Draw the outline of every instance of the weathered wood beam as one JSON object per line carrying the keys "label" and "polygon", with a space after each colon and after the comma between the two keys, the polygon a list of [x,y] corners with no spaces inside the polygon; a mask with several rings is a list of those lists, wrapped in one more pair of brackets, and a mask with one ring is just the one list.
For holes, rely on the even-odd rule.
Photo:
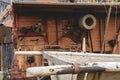
{"label": "weathered wood beam", "polygon": [[28,4],[33,5],[31,4],[35,5],[34,4],[47,5],[62,5],[62,6],[66,5],[70,6],[68,5],[81,5],[85,6],[92,5],[99,6],[103,5],[103,7],[106,6],[112,6],[110,5],[115,6],[119,6],[120,4],[119,2],[114,3],[110,2],[88,2],[90,3],[82,2],[73,3],[63,2],[65,3],[57,2],[48,2],[34,1],[25,1],[13,0],[12,3],[15,4]]}
{"label": "weathered wood beam", "polygon": [[53,51],[15,51],[15,55],[40,55],[44,54],[57,55],[66,55],[70,56],[68,55],[77,56],[83,56],[96,57],[113,57],[111,58],[117,57],[115,58],[119,57],[120,59],[120,55],[116,54],[101,54],[91,53],[87,53],[87,51],[84,55],[83,52],[67,52]]}
{"label": "weathered wood beam", "polygon": [[43,54],[56,55],[66,55],[70,56],[68,55],[75,56],[82,56],[86,57],[84,56],[95,57],[113,57],[111,58],[117,57],[115,58],[119,57],[120,59],[120,55],[118,54],[104,54],[90,53],[86,52],[84,55],[83,52],[67,52],[53,51],[43,51]]}
{"label": "weathered wood beam", "polygon": [[105,52],[104,51],[105,40],[108,29],[109,25],[110,16],[112,8],[112,4],[109,8],[107,16],[107,18],[105,26],[105,30],[102,43],[101,49],[101,53]]}
{"label": "weathered wood beam", "polygon": [[30,77],[45,76],[53,75],[62,74],[73,74],[84,73],[89,72],[87,73],[92,72],[120,72],[120,62],[103,62],[105,63],[101,62],[97,62],[95,63],[89,63],[85,66],[81,66],[77,64],[76,66],[76,64],[70,65],[59,65],[53,66],[39,67],[32,67],[27,69],[27,75],[25,76]]}
{"label": "weathered wood beam", "polygon": [[88,53],[83,54],[83,52],[61,52],[53,51],[49,51],[47,52],[43,52],[43,57],[47,59],[53,63],[57,65],[64,65],[68,64],[77,63],[81,65],[83,65],[87,63],[88,62],[115,62],[113,61],[118,62],[120,62],[120,55],[118,54],[102,54]]}
{"label": "weathered wood beam", "polygon": [[75,73],[73,74],[78,73],[93,72],[100,72],[105,71],[105,68],[97,67],[84,67],[86,66],[81,67],[77,66],[79,67],[75,67],[74,65],[55,65],[57,66],[52,66],[40,67],[36,67],[28,68],[27,71],[27,75],[25,76],[30,77],[45,76],[53,75],[60,74],[68,74]]}
{"label": "weathered wood beam", "polygon": [[43,52],[41,51],[15,51],[15,55],[42,55]]}

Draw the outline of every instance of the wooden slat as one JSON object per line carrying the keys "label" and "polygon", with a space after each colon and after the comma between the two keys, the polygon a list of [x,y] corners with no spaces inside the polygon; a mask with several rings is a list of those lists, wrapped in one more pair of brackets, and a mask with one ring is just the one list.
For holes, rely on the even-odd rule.
{"label": "wooden slat", "polygon": [[42,55],[42,52],[38,51],[15,51],[15,55]]}
{"label": "wooden slat", "polygon": [[56,2],[50,1],[52,2],[48,1],[50,2],[46,1],[44,2],[36,1],[32,2],[34,1],[27,1],[29,2],[25,1],[23,2],[17,1],[13,1],[14,4],[24,4],[28,5],[26,4],[30,5],[28,4],[34,5],[35,4],[48,5],[59,5],[57,6],[61,5],[65,6],[66,5],[72,6],[73,5],[85,5],[83,6],[92,5],[96,6],[107,5],[107,6],[114,5],[118,5],[118,7],[120,3],[116,2],[117,3],[107,2],[96,2],[98,3],[94,2],[88,2],[90,3],[83,2],[73,3],[69,3],[65,2],[65,3]]}
{"label": "wooden slat", "polygon": [[[74,65],[61,65],[49,66],[35,67],[28,68],[26,71],[27,71],[27,77],[32,77],[43,76],[47,76],[61,74],[74,74],[92,72],[102,72],[100,73],[105,72],[114,72],[112,73],[117,72],[120,74],[120,62],[114,62],[110,63],[112,62],[108,62],[102,63],[104,62],[98,62],[98,63],[91,65],[91,63],[88,63],[88,65],[80,66],[82,65],[77,65],[77,72],[76,73],[74,69],[76,68]],[[86,73],[85,75],[87,75]],[[96,80],[98,80],[97,78]],[[97,77],[98,79],[98,76]]]}
{"label": "wooden slat", "polygon": [[115,62],[120,62],[120,55],[116,54],[117,55],[113,54],[97,54],[93,53],[95,54],[91,53],[84,53],[84,54],[80,52],[63,52],[51,51],[47,51],[49,52],[44,52],[44,54],[43,54],[45,58],[49,60],[55,64],[68,64],[77,63],[83,65],[86,63],[93,62],[112,62],[117,61]]}

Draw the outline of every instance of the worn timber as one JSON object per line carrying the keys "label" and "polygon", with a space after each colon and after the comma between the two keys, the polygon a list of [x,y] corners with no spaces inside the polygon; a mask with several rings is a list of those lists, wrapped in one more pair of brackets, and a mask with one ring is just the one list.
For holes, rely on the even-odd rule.
{"label": "worn timber", "polygon": [[81,64],[81,65],[86,63],[89,62],[87,63],[92,62],[120,62],[120,55],[118,54],[100,54],[90,53],[76,52],[65,52],[51,51],[45,51],[44,53],[43,51],[43,56],[55,64],[64,64],[62,65],[67,64],[74,63]]}
{"label": "worn timber", "polygon": [[[64,52],[48,51],[45,51],[41,52],[44,57],[45,58],[46,58],[54,64],[54,66],[40,67],[32,67],[27,69],[27,75],[25,76],[29,77],[46,76],[47,76],[51,75],[53,77],[52,75],[58,75],[60,77],[61,75],[59,74],[73,74],[77,73],[78,75],[77,80],[81,79],[82,77],[87,79],[88,80],[94,79],[96,80],[100,79],[98,80],[109,80],[111,77],[112,79],[115,78],[117,80],[119,80],[120,77],[118,76],[120,73],[120,55],[114,54],[97,54],[93,53],[89,54],[90,53],[76,52]],[[65,77],[70,77],[70,75],[64,75],[64,77],[67,76]],[[63,80],[65,79],[61,79],[59,80]],[[104,61],[103,59],[104,57]],[[54,80],[53,78],[52,80]],[[57,80],[56,78],[55,80]]]}
{"label": "worn timber", "polygon": [[40,67],[36,67],[28,68],[27,71],[27,77],[32,77],[43,76],[47,76],[61,74],[75,74],[89,72],[101,72],[105,71],[105,68],[94,66],[96,67],[91,67],[87,66],[89,67],[84,66],[80,66],[79,68],[79,65],[76,73],[75,68],[77,68],[73,65],[56,65],[58,66],[54,66]]}
{"label": "worn timber", "polygon": [[[22,13],[26,14],[27,12],[31,12],[35,14],[34,12],[38,11],[37,12],[39,13],[48,11],[63,12],[72,12],[70,13],[77,12],[84,12],[88,11],[89,8],[91,11],[99,14],[100,13],[106,13],[106,9],[110,7],[110,6],[114,6],[113,7],[112,13],[115,13],[116,5],[118,8],[118,13],[120,13],[119,9],[120,9],[119,7],[120,3],[118,2],[119,3],[115,2],[117,3],[108,2],[104,3],[105,2],[93,2],[85,3],[87,2],[73,3],[64,3],[54,2],[56,3],[52,2],[47,2],[49,3],[45,2],[46,3],[42,2],[22,2],[16,1],[14,2],[13,0],[13,7],[17,9],[16,11],[20,13],[21,15]],[[30,10],[26,9],[28,8],[32,8]],[[20,11],[18,10],[21,9]]]}
{"label": "worn timber", "polygon": [[91,62],[120,62],[120,55],[118,54],[101,54],[93,53],[89,53],[85,52],[87,53],[81,52],[66,52],[52,51],[16,51],[16,53],[15,51],[16,55],[30,55],[28,56],[37,55],[43,55],[44,57],[45,58],[49,60],[55,64],[65,64],[63,65],[68,64],[76,63],[79,64],[83,64]]}

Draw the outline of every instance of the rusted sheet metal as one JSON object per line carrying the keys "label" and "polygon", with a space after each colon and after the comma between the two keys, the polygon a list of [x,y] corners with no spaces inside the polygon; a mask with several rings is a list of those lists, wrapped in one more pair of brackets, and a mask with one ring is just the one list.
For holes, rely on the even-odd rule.
{"label": "rusted sheet metal", "polygon": [[46,76],[60,74],[73,74],[78,73],[93,72],[101,72],[105,71],[105,68],[94,66],[96,67],[91,67],[87,66],[89,67],[85,66],[79,66],[77,70],[77,71],[76,73],[75,66],[73,65],[55,65],[57,66],[53,66],[41,67],[36,67],[28,68],[27,71],[27,77],[33,77],[42,76]]}

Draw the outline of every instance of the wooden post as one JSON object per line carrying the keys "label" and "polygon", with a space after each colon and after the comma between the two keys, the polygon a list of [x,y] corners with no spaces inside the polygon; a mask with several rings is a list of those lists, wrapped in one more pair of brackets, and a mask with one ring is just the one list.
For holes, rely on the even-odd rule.
{"label": "wooden post", "polygon": [[110,18],[111,11],[112,9],[112,5],[110,5],[109,10],[107,16],[107,18],[105,26],[105,31],[102,43],[101,52],[102,54],[104,51],[105,40],[107,32],[109,26],[108,26]]}
{"label": "wooden post", "polygon": [[86,41],[85,37],[83,37],[83,41],[82,50],[85,54],[86,51]]}

